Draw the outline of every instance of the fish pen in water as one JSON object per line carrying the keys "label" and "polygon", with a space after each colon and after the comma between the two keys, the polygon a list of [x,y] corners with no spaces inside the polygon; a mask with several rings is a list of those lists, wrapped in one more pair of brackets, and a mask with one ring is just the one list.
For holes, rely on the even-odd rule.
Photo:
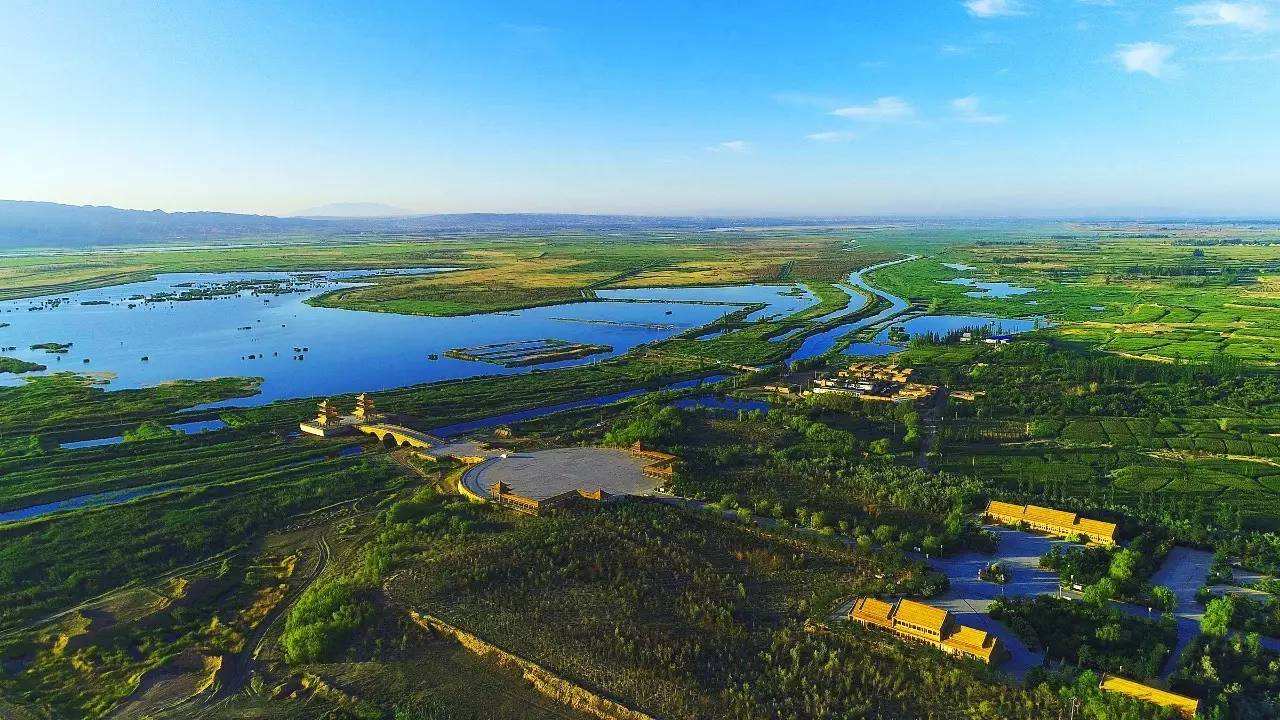
{"label": "fish pen in water", "polygon": [[551,338],[546,339],[516,341],[450,349],[445,352],[445,356],[457,359],[491,363],[508,367],[517,367],[575,359],[613,351],[612,346],[595,344],[580,343]]}

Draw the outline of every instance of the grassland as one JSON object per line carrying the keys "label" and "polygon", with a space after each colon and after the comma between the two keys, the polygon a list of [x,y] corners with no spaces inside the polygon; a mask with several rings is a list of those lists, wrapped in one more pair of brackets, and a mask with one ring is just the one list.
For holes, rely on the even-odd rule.
{"label": "grassland", "polygon": [[[1046,698],[991,684],[970,668],[955,676],[951,688],[894,689],[894,677],[932,677],[932,654],[918,654],[913,662],[897,647],[849,630],[809,636],[800,629],[806,617],[823,618],[835,597],[879,584],[863,560],[849,552],[796,546],[742,528],[656,506],[633,505],[573,518],[529,519],[507,529],[478,530],[443,542],[431,533],[387,530],[397,549],[382,556],[395,580],[386,587],[394,604],[442,616],[577,681],[633,703],[643,711],[667,718],[770,717],[823,713],[818,708],[881,708],[924,718],[942,716],[916,699],[936,689],[948,697],[948,705],[986,702],[1003,717],[1020,717],[1026,701],[1041,712]],[[843,682],[832,682],[810,658],[832,658],[832,668],[861,653],[864,658]],[[786,688],[786,676],[812,689],[804,710]],[[469,566],[484,569],[477,574],[460,569]]]}
{"label": "grassland", "polygon": [[[1254,237],[1241,230],[1229,235],[1191,231],[1159,233],[1159,237],[1117,237],[1118,233],[1078,231],[1071,236],[959,245],[930,257],[878,271],[873,279],[885,289],[945,312],[993,314],[1016,317],[1044,315],[1063,325],[1056,331],[1063,337],[1130,357],[1169,361],[1204,361],[1217,354],[1274,366],[1280,355],[1280,245],[1273,232]],[[944,283],[961,276],[1034,288],[1034,293],[1001,299],[968,297],[971,287]],[[943,263],[961,263],[975,266],[976,270],[954,270]],[[1242,233],[1251,243],[1233,244]]]}
{"label": "grassland", "polygon": [[232,398],[247,397],[257,393],[260,382],[259,378],[220,378],[208,380],[179,380],[140,390],[108,391],[89,377],[72,373],[59,373],[31,378],[23,385],[0,388],[0,437],[46,433],[53,430],[65,432],[134,423],[157,416],[168,415],[181,409]]}
{"label": "grassland", "polygon": [[848,232],[780,231],[765,234],[651,233],[602,238],[588,235],[544,235],[523,237],[415,238],[339,238],[321,243],[301,241],[287,245],[165,250],[18,254],[0,258],[0,299],[56,294],[141,280],[166,272],[224,272],[240,270],[314,270],[360,268],[451,267],[460,271],[434,277],[396,277],[380,279],[370,287],[341,291],[316,301],[320,304],[376,311],[440,315],[456,315],[543,305],[588,296],[595,288],[726,284],[778,280],[839,282],[851,270],[890,256],[882,247],[848,247]]}
{"label": "grassland", "polygon": [[[573,516],[522,518],[425,488],[451,488],[450,472],[369,446],[357,457],[341,452],[360,440],[291,439],[283,431],[314,410],[313,398],[221,413],[233,429],[201,436],[167,437],[74,451],[56,449],[55,437],[169,421],[183,407],[253,393],[254,379],[226,379],[111,392],[75,376],[59,375],[0,391],[0,512],[107,491],[148,488],[148,493],[118,505],[78,509],[0,527],[0,714],[11,704],[36,717],[103,717],[123,706],[155,709],[144,688],[181,662],[218,657],[228,663],[227,683],[249,689],[211,707],[176,706],[171,713],[217,717],[574,717],[510,675],[405,621],[407,611],[431,612],[637,708],[670,718],[884,717],[1054,717],[1087,695],[1092,718],[1120,716],[1070,676],[1014,688],[979,668],[831,621],[837,601],[857,593],[937,591],[936,582],[905,554],[983,546],[970,512],[988,496],[1033,500],[1120,520],[1127,533],[1154,524],[1179,538],[1280,568],[1280,547],[1262,531],[1280,528],[1280,381],[1269,366],[1268,311],[1280,248],[1220,244],[1221,232],[1135,238],[1106,228],[969,230],[885,228],[801,232],[403,241],[263,248],[27,256],[0,259],[0,285],[10,297],[186,270],[449,266],[462,270],[437,277],[390,278],[322,301],[352,307],[445,315],[588,297],[596,288],[762,281],[802,282],[821,299],[817,307],[778,321],[735,326],[712,340],[683,338],[605,362],[561,370],[415,386],[376,393],[378,407],[431,427],[719,372],[725,363],[773,362],[800,341],[768,342],[850,301],[837,284],[853,269],[910,251],[927,257],[878,271],[871,281],[938,311],[1050,316],[1057,324],[1004,348],[916,343],[897,360],[917,368],[919,379],[977,393],[973,402],[954,401],[933,420],[939,437],[925,471],[918,468],[922,410],[871,403],[778,400],[768,416],[668,409],[666,396],[529,423],[508,446],[529,450],[550,443],[650,443],[681,455],[673,491],[710,503],[703,514],[634,501]],[[287,657],[279,641],[295,596],[311,583],[349,582],[354,591],[335,611],[356,628],[305,659]],[[967,297],[968,288],[938,282],[960,276],[1036,287],[1036,293],[1002,300]],[[768,529],[723,519],[769,517]]]}

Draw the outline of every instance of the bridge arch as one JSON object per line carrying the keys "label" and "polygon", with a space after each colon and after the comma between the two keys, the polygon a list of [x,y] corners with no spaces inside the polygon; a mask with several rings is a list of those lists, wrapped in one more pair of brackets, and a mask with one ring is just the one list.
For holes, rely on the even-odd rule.
{"label": "bridge arch", "polygon": [[377,424],[363,424],[354,426],[357,431],[376,437],[387,449],[395,449],[401,447],[413,447],[423,449],[429,449],[445,442],[428,434],[411,428],[389,424],[379,423]]}

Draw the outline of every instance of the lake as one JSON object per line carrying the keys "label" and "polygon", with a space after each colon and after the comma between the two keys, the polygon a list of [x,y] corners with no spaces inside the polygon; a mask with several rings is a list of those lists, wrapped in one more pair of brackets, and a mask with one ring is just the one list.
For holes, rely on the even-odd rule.
{"label": "lake", "polygon": [[872,341],[852,343],[842,353],[846,355],[861,356],[883,356],[904,350],[904,346],[890,341],[891,328],[901,327],[909,339],[931,334],[942,338],[952,331],[987,329],[994,335],[1010,335],[1022,333],[1044,326],[1046,320],[1041,317],[1018,319],[970,315],[922,315],[898,323],[894,323],[880,331]]}
{"label": "lake", "polygon": [[[227,427],[226,423],[219,419],[194,421],[169,424],[170,428],[186,434],[194,434],[219,430]],[[118,444],[122,443],[124,439],[121,434],[112,436],[64,442],[59,444],[59,448],[70,450]]]}
{"label": "lake", "polygon": [[[523,310],[456,317],[430,317],[313,307],[304,301],[324,292],[368,281],[370,275],[441,273],[449,268],[412,268],[388,271],[184,273],[162,275],[152,280],[43,298],[0,302],[1,346],[17,347],[2,354],[48,365],[48,372],[67,370],[105,374],[111,389],[145,387],[169,380],[256,375],[264,379],[260,395],[217,404],[249,407],[281,399],[380,390],[428,382],[593,363],[710,323],[749,304],[766,303],[754,316],[790,313],[817,304],[814,295],[790,285],[636,289],[600,292],[605,298],[637,302],[582,301]],[[546,338],[612,346],[610,353],[514,369],[443,356],[453,347]],[[72,343],[67,354],[53,354],[29,348],[45,342]],[[31,375],[4,375],[0,383],[14,385]]]}
{"label": "lake", "polygon": [[977,298],[1003,298],[1023,295],[1035,292],[1035,288],[1017,286],[1009,283],[980,281],[970,278],[957,278],[938,282],[945,284],[968,286],[977,289],[965,293],[966,296]]}
{"label": "lake", "polygon": [[134,487],[83,495],[57,501],[35,505],[7,512],[0,512],[0,524],[41,517],[52,513],[120,503],[180,487],[181,483],[176,481],[146,486]]}

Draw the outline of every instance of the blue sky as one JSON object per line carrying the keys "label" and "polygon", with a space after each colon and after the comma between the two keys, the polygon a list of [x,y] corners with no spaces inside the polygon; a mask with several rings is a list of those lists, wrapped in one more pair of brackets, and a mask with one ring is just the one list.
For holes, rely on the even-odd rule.
{"label": "blue sky", "polygon": [[486,1],[411,3],[9,2],[0,9],[0,197],[128,207],[285,213],[330,202],[381,202],[421,211],[562,211],[655,213],[1028,215],[1090,213],[1280,214],[1280,0],[1158,2],[1138,0],[845,0],[841,2]]}

